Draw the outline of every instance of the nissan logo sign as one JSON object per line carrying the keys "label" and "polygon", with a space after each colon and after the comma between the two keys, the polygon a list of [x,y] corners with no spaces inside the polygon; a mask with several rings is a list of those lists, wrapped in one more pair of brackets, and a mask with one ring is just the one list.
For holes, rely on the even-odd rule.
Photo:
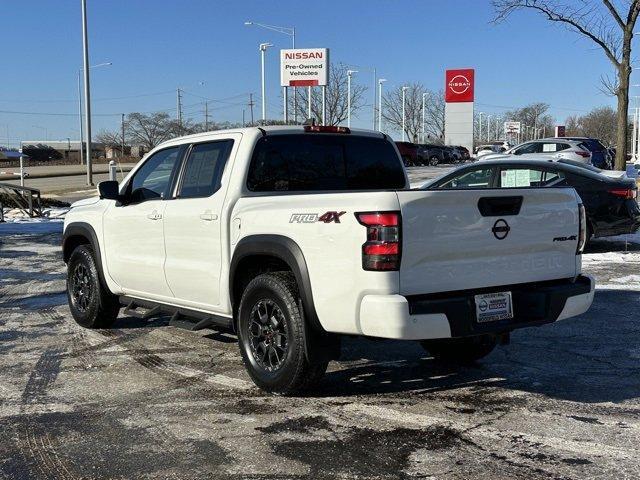
{"label": "nissan logo sign", "polygon": [[458,95],[464,94],[468,91],[471,86],[471,82],[463,75],[456,75],[450,80],[448,85],[452,92]]}

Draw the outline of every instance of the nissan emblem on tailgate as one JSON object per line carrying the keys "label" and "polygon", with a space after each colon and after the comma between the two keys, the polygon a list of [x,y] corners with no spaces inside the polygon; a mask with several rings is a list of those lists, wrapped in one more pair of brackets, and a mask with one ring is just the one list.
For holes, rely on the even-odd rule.
{"label": "nissan emblem on tailgate", "polygon": [[491,230],[496,239],[501,240],[505,239],[509,233],[510,228],[507,222],[503,219],[498,219],[494,224],[492,230]]}

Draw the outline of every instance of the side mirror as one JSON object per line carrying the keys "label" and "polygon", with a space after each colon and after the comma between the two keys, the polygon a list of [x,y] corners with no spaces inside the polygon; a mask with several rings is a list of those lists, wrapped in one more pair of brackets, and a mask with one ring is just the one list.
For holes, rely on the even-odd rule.
{"label": "side mirror", "polygon": [[100,198],[101,199],[116,200],[120,200],[119,190],[119,186],[118,182],[113,180],[103,181],[98,184],[98,190]]}

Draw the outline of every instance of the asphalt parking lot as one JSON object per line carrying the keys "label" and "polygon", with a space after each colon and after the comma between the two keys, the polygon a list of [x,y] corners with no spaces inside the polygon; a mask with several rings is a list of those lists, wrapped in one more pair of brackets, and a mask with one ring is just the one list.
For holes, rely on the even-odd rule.
{"label": "asphalt parking lot", "polygon": [[50,479],[137,478],[162,479],[249,478],[506,478],[529,479],[640,478],[640,328],[637,311],[640,300],[640,244],[595,241],[584,259],[585,271],[595,274],[601,287],[588,314],[556,324],[514,333],[511,341],[472,368],[446,367],[435,363],[414,343],[347,338],[341,361],[332,363],[322,387],[303,398],[285,398],[266,395],[254,387],[244,371],[234,336],[211,330],[191,332],[169,326],[167,317],[144,321],[122,315],[113,329],[91,331],[76,326],[66,306],[65,269],[60,253],[61,223],[0,225],[0,479]]}

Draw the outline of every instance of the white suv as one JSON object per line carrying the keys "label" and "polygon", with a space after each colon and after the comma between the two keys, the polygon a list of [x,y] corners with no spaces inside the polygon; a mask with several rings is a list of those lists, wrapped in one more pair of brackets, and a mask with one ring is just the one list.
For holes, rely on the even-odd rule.
{"label": "white suv", "polygon": [[549,138],[529,141],[516,146],[500,154],[489,154],[482,157],[481,160],[495,160],[503,158],[511,158],[514,156],[524,159],[546,159],[555,161],[560,159],[576,161],[587,164],[591,164],[592,153],[584,147],[581,141],[571,140],[563,138]]}
{"label": "white suv", "polygon": [[322,377],[330,360],[339,358],[341,334],[420,341],[433,356],[442,360],[473,361],[485,356],[514,329],[545,324],[580,314],[590,307],[594,290],[594,280],[581,274],[581,253],[585,239],[584,210],[574,189],[480,189],[429,191],[411,190],[397,148],[385,134],[335,127],[306,126],[250,128],[206,133],[175,139],[156,147],[121,183],[103,181],[99,186],[100,197],[77,202],[65,218],[62,259],[67,263],[69,308],[78,323],[89,328],[107,328],[115,322],[122,305],[127,315],[143,318],[168,313],[176,326],[188,320],[192,329],[211,327],[235,330],[246,369],[256,384],[269,392],[294,393]]}

